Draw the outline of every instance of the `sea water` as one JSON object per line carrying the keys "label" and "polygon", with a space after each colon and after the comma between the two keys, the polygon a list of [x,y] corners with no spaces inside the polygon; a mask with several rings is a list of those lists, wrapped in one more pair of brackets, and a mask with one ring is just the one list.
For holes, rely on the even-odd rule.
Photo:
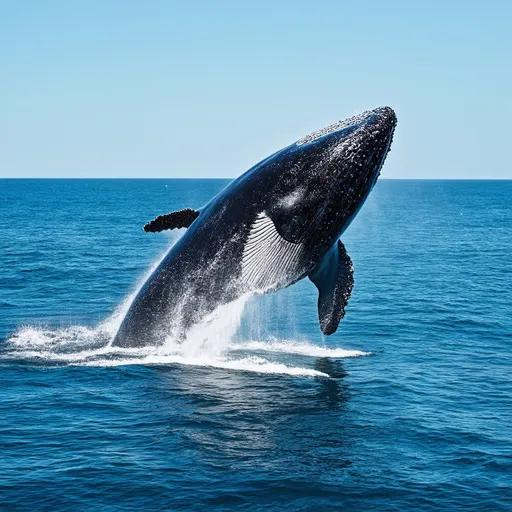
{"label": "sea water", "polygon": [[509,510],[512,506],[512,182],[468,181],[380,181],[343,239],[355,266],[355,288],[344,319],[336,335],[323,337],[318,326],[315,287],[306,280],[276,294],[244,298],[214,313],[190,332],[185,344],[168,340],[163,346],[125,349],[111,347],[111,341],[138,288],[182,232],[144,233],[141,226],[159,214],[186,207],[199,208],[227,184],[227,180],[0,180],[0,510],[411,510]]}

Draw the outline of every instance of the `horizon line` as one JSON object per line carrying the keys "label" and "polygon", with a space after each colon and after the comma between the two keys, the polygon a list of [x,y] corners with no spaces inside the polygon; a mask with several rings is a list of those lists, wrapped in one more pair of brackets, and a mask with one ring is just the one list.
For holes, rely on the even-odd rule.
{"label": "horizon line", "polygon": [[[9,176],[5,177],[0,176],[0,180],[184,180],[192,181],[197,180],[234,180],[240,176],[230,177],[51,177],[13,177]],[[389,177],[382,177],[377,181],[512,181],[512,177],[508,178],[483,178],[479,177],[469,178],[448,178],[426,177],[405,178]]]}

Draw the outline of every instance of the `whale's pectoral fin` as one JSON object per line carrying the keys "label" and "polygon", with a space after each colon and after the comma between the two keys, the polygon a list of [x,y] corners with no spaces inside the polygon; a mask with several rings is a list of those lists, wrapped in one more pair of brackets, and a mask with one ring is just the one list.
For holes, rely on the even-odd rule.
{"label": "whale's pectoral fin", "polygon": [[186,208],[181,210],[158,216],[143,227],[144,231],[149,232],[158,232],[169,229],[188,228],[199,215],[199,211],[188,208]]}
{"label": "whale's pectoral fin", "polygon": [[309,274],[309,278],[315,285],[319,291],[318,310],[320,325],[322,332],[328,335],[332,334],[337,330],[339,322],[345,316],[345,308],[350,298],[354,282],[353,275],[353,266],[351,261],[341,240],[338,241],[325,255]]}
{"label": "whale's pectoral fin", "polygon": [[277,230],[272,219],[263,212],[258,214],[250,228],[244,248],[241,265],[242,269],[241,277],[243,282],[251,288],[264,292],[279,288],[290,283],[290,276],[293,276],[303,252],[303,244],[290,242],[282,237]]}

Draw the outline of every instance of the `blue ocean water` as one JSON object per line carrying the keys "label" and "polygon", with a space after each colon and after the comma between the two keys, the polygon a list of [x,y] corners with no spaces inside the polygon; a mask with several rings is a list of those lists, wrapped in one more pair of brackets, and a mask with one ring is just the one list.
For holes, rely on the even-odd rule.
{"label": "blue ocean water", "polygon": [[227,184],[226,180],[0,180],[0,510],[418,510],[512,510],[512,182],[380,181],[343,239],[355,267],[355,289],[337,334],[324,338],[317,324],[315,287],[306,280],[277,294],[252,298],[247,304],[234,304],[183,349],[114,350],[108,345],[137,285],[177,235],[143,233],[141,226],[156,215],[185,207],[199,207]]}

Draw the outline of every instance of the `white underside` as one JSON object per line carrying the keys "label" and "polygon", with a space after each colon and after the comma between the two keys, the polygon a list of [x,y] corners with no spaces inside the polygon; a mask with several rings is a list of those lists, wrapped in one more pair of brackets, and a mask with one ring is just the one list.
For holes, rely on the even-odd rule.
{"label": "white underside", "polygon": [[251,226],[244,248],[242,260],[242,282],[257,291],[264,291],[282,286],[294,277],[303,251],[303,245],[290,242],[281,237],[277,231],[272,220],[264,213],[259,213]]}

